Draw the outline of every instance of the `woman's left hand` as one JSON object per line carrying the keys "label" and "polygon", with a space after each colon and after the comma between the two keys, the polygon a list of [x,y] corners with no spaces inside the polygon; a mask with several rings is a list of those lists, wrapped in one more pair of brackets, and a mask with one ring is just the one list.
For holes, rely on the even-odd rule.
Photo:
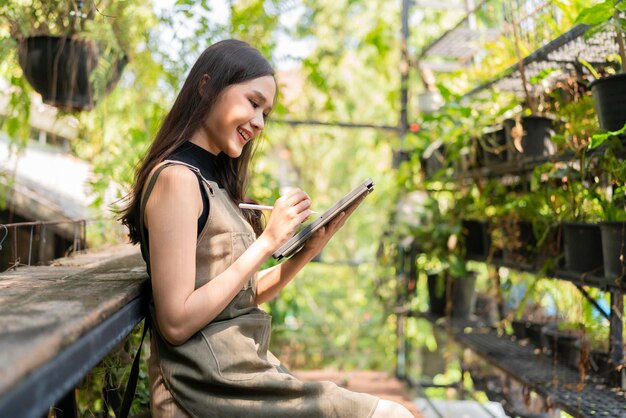
{"label": "woman's left hand", "polygon": [[317,230],[306,242],[303,248],[300,252],[307,255],[310,260],[321,252],[328,242],[345,223],[348,218],[364,200],[367,194],[364,194],[325,226]]}

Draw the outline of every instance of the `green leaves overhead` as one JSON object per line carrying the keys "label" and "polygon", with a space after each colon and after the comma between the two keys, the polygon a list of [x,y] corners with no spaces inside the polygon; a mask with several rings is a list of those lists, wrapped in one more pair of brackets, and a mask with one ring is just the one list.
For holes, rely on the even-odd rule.
{"label": "green leaves overhead", "polygon": [[[594,6],[584,9],[575,20],[576,24],[598,25],[612,18],[614,13],[616,0],[607,0]],[[621,8],[624,5],[620,5]]]}

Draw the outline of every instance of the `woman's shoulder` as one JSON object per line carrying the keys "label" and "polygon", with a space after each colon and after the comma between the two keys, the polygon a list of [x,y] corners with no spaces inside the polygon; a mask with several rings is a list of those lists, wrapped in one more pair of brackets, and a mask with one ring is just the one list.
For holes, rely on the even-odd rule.
{"label": "woman's shoulder", "polygon": [[[148,191],[152,193],[156,192],[160,194],[187,199],[194,198],[194,191],[199,191],[198,186],[198,180],[196,174],[189,168],[183,165],[177,164],[168,165],[164,162],[154,167],[149,174],[149,184],[153,183],[153,187],[147,187],[154,190],[145,190],[144,193]],[[159,177],[154,178],[155,174]]]}
{"label": "woman's shoulder", "polygon": [[197,183],[197,174],[187,165],[179,163],[173,163],[169,161],[164,161],[153,168],[148,176],[151,178],[158,174],[157,181],[162,180],[165,182],[193,182]]}

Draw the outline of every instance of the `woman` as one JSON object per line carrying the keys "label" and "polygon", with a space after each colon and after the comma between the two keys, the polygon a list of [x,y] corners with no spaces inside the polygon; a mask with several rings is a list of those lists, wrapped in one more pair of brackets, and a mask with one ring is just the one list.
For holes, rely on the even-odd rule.
{"label": "woman", "polygon": [[270,317],[257,306],[276,296],[304,265],[319,253],[360,201],[312,237],[300,252],[278,266],[258,272],[264,261],[293,235],[297,227],[311,215],[310,198],[302,190],[294,190],[278,199],[263,230],[258,212],[238,209],[237,204],[244,200],[252,145],[261,133],[276,96],[276,84],[272,67],[258,51],[242,41],[227,40],[216,43],[205,50],[191,70],[175,102],[138,170],[136,183],[121,219],[129,228],[131,241],[140,244],[151,278],[154,302],[150,309],[153,326],[150,363],[151,409],[154,417],[192,416],[197,417],[323,417],[412,416],[397,404],[379,400],[373,396],[350,392],[329,382],[302,382],[291,375],[269,351]]}

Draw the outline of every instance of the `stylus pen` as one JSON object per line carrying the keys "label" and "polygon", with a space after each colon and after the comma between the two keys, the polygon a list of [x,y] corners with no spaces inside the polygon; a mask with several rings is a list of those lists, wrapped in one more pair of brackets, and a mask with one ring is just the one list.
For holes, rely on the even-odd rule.
{"label": "stylus pen", "polygon": [[[262,210],[272,210],[274,206],[262,205],[252,204],[240,203],[238,206],[243,209]],[[315,214],[318,212],[314,211],[311,211],[311,213]]]}

